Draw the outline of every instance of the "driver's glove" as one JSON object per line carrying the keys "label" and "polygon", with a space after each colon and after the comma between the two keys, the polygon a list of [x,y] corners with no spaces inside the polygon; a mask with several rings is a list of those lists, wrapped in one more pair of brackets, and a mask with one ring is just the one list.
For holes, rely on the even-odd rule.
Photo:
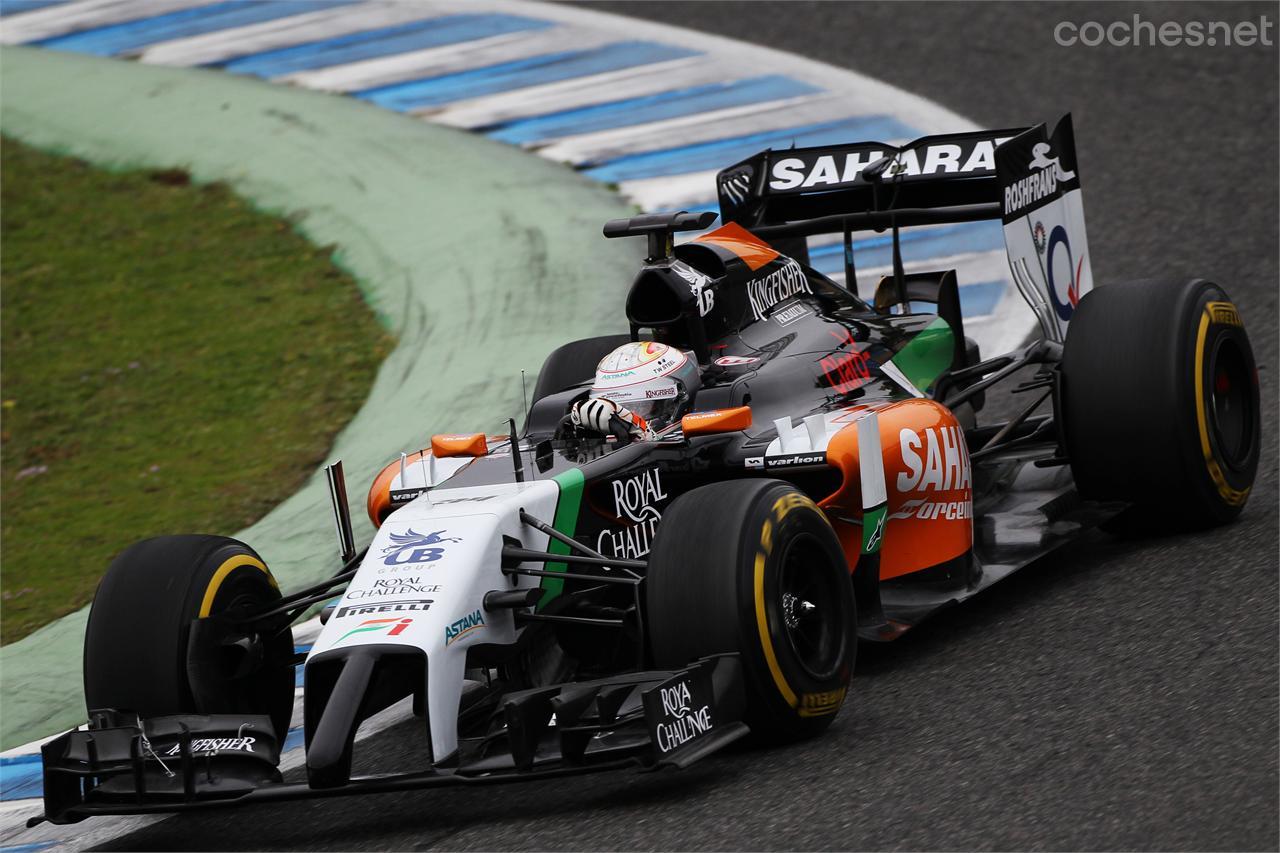
{"label": "driver's glove", "polygon": [[654,436],[644,419],[610,399],[604,398],[590,398],[574,403],[570,411],[570,419],[575,427],[605,435],[616,431],[613,421],[616,417],[630,437],[636,440],[652,440]]}

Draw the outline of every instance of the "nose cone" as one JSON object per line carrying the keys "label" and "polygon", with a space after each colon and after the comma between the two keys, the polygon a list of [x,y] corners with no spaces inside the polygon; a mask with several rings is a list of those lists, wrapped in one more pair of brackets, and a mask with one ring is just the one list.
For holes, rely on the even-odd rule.
{"label": "nose cone", "polygon": [[559,490],[552,480],[448,490],[437,489],[391,514],[375,535],[362,564],[322,629],[307,662],[307,710],[308,750],[321,750],[307,763],[322,784],[340,784],[350,760],[350,740],[359,724],[366,694],[377,694],[376,708],[383,708],[416,690],[424,690],[434,759],[439,762],[457,750],[457,717],[469,649],[476,644],[512,644],[517,638],[512,610],[486,611],[483,599],[488,592],[536,585],[532,579],[507,577],[502,570],[501,550],[504,537],[512,537],[532,548],[545,548],[546,536],[523,526],[518,513],[523,508],[538,517],[553,518]]}

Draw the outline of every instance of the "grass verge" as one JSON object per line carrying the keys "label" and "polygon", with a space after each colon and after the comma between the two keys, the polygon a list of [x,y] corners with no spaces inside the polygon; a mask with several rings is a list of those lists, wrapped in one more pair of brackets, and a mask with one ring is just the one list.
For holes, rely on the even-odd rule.
{"label": "grass verge", "polygon": [[110,172],[0,139],[0,634],[5,644],[88,602],[109,559],[137,538],[184,532],[232,533],[252,523],[293,492],[322,461],[336,433],[357,412],[392,341],[363,302],[354,281],[330,262],[331,249],[311,246],[285,220],[256,211],[221,184],[192,186],[184,170]]}

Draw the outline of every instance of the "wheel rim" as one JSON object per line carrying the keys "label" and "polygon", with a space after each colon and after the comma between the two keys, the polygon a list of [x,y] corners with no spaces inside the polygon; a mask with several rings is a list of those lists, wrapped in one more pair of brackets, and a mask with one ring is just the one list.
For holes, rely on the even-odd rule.
{"label": "wheel rim", "polygon": [[[216,669],[208,674],[212,682],[220,685],[217,708],[201,710],[206,713],[274,713],[273,698],[279,671],[280,655],[292,651],[284,640],[254,632],[232,633],[214,648],[209,663],[216,663]],[[280,596],[255,573],[244,573],[229,579],[220,591],[211,611],[212,616],[236,615],[242,617],[261,610]]]}
{"label": "wheel rim", "polygon": [[804,533],[789,542],[783,555],[778,596],[778,607],[782,632],[793,655],[804,671],[814,680],[823,681],[834,676],[841,659],[844,640],[843,631],[842,592],[837,574],[829,570],[827,557],[816,538]]}
{"label": "wheel rim", "polygon": [[1241,468],[1249,455],[1253,443],[1254,401],[1251,392],[1251,380],[1246,360],[1237,342],[1228,336],[1218,342],[1209,363],[1210,398],[1208,404],[1213,436],[1223,462],[1235,469]]}
{"label": "wheel rim", "polygon": [[[252,670],[261,665],[265,652],[266,639],[255,633],[249,633],[240,637],[234,642],[225,643],[219,647],[220,676],[230,683],[236,683],[253,674]],[[262,607],[261,596],[248,592],[239,592],[220,613],[235,612],[246,616]]]}

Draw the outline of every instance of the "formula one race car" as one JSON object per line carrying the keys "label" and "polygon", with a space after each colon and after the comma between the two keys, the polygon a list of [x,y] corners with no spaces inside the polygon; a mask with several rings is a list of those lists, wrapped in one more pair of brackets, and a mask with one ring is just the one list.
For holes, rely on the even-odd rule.
{"label": "formula one race car", "polygon": [[[708,231],[715,214],[652,214],[606,224],[605,237],[644,236],[648,257],[625,302],[630,334],[576,340],[551,353],[538,378],[523,430],[433,436],[429,448],[399,457],[376,477],[366,505],[378,532],[357,554],[340,465],[327,468],[344,567],[328,581],[283,596],[253,548],[222,536],[167,536],[134,544],[111,564],[92,603],[83,661],[90,723],[44,745],[45,815],[53,821],[267,800],[529,779],[620,767],[684,766],[745,736],[778,743],[821,733],[847,702],[858,642],[890,640],[1098,524],[1217,525],[1237,517],[1247,499],[1259,456],[1260,413],[1255,362],[1238,312],[1220,286],[1202,279],[1140,281],[1093,288],[1069,116],[1055,127],[932,136],[898,147],[876,143],[763,152],[718,175],[722,227]],[[983,360],[965,334],[955,270],[905,271],[897,245],[900,228],[1000,218],[1014,280],[1038,319],[1041,335],[1016,351]],[[355,734],[362,721],[408,696],[422,721],[419,763],[397,775],[354,775]],[[892,232],[895,266],[865,298],[859,294],[850,234],[863,229]],[[284,783],[278,762],[291,720],[297,666],[301,668],[306,780]],[[842,233],[846,249],[844,285],[809,268],[806,237]],[[1001,422],[980,422],[987,390],[1022,370],[1023,407]],[[323,629],[308,652],[295,654],[290,625],[323,604]],[[677,231],[703,232],[675,246]]]}

